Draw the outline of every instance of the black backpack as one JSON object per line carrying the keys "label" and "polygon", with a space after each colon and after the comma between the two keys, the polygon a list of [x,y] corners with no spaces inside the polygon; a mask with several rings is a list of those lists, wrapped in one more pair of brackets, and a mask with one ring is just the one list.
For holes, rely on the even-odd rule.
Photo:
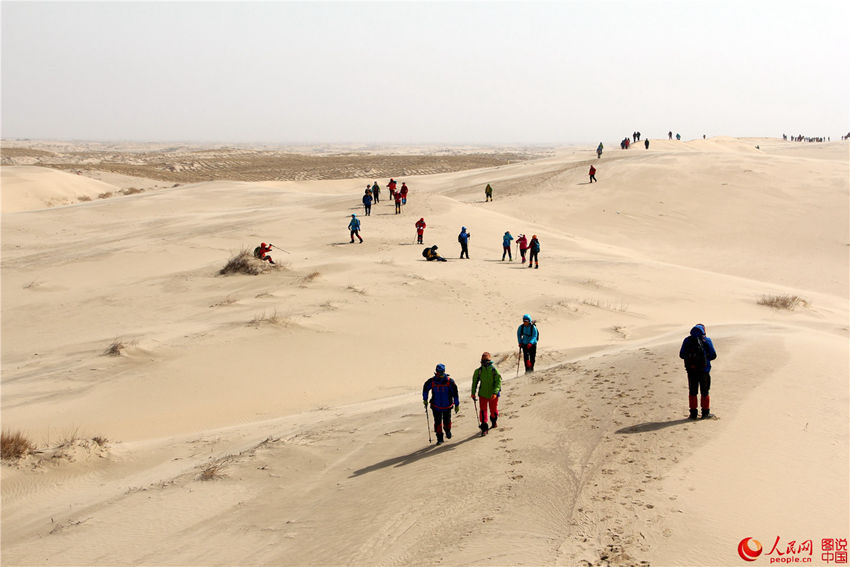
{"label": "black backpack", "polygon": [[254,249],[253,253],[254,257],[259,259],[260,258],[262,257],[262,253],[261,248],[262,247],[258,246]]}
{"label": "black backpack", "polygon": [[427,259],[429,258],[429,252],[431,249],[430,247],[428,248],[423,249],[422,254],[423,257]]}
{"label": "black backpack", "polygon": [[708,361],[702,337],[697,337],[691,336],[690,340],[686,341],[683,355],[686,370],[691,371],[704,371],[708,363]]}

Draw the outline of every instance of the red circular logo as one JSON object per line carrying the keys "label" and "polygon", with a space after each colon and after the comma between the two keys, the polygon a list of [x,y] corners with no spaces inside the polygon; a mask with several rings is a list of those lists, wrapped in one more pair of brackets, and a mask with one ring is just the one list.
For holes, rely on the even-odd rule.
{"label": "red circular logo", "polygon": [[738,547],[738,552],[741,558],[748,562],[755,561],[760,555],[763,549],[760,542],[750,537],[747,537],[740,541]]}

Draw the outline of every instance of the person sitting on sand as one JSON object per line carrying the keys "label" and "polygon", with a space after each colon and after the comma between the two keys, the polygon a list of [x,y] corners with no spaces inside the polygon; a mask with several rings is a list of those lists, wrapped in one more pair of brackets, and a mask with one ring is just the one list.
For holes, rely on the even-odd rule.
{"label": "person sitting on sand", "polygon": [[433,246],[425,248],[422,252],[423,257],[428,261],[438,261],[444,262],[448,261],[437,253],[438,245],[433,245]]}
{"label": "person sitting on sand", "polygon": [[266,254],[271,251],[272,245],[270,244],[267,245],[264,241],[261,245],[255,248],[253,254],[255,258],[266,261],[266,260],[271,264],[275,264],[271,256]]}

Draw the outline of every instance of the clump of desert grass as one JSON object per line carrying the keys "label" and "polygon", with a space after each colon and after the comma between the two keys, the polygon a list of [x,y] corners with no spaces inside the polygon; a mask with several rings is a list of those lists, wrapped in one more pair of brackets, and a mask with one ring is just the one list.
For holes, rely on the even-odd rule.
{"label": "clump of desert grass", "polygon": [[232,461],[233,455],[229,455],[220,459],[210,462],[203,466],[198,476],[198,480],[205,481],[217,480],[226,476],[225,471],[228,464]]}
{"label": "clump of desert grass", "polygon": [[227,261],[226,265],[219,271],[219,275],[238,274],[258,275],[276,268],[276,265],[272,265],[266,261],[254,257],[252,252],[247,249],[243,249]]}
{"label": "clump of desert grass", "polygon": [[289,321],[275,309],[271,314],[267,314],[265,311],[260,314],[255,315],[249,322],[249,325],[257,327],[264,325],[273,325],[277,326],[284,325]]}
{"label": "clump of desert grass", "polygon": [[302,278],[301,282],[302,286],[312,282],[317,278],[320,276],[320,272],[316,271],[313,271]]}
{"label": "clump of desert grass", "polygon": [[799,307],[804,307],[808,306],[808,302],[804,299],[796,295],[764,295],[758,300],[758,304],[770,307],[774,309],[791,311]]}
{"label": "clump of desert grass", "polygon": [[115,338],[112,342],[104,351],[103,354],[106,356],[121,356],[122,352],[128,348],[131,343],[120,338]]}
{"label": "clump of desert grass", "polygon": [[5,461],[13,461],[18,460],[31,453],[36,449],[36,445],[20,431],[13,432],[4,430],[0,435],[0,458]]}

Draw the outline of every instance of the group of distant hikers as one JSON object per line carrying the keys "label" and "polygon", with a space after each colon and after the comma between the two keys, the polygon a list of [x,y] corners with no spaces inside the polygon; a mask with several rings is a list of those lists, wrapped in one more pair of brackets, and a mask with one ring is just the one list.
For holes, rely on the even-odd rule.
{"label": "group of distant hikers", "polygon": [[[711,417],[710,409],[711,361],[717,357],[713,342],[706,334],[704,325],[696,324],[681,345],[679,356],[684,362],[688,380],[688,395],[689,419],[698,419],[698,401],[703,419]],[[458,413],[460,404],[456,382],[446,373],[445,364],[437,364],[434,375],[423,384],[422,395],[426,413],[429,406],[434,418],[434,431],[439,445],[452,437],[451,411]],[[487,435],[488,431],[497,427],[499,412],[498,405],[502,387],[502,378],[488,351],[481,354],[481,365],[473,372],[471,397],[476,404],[476,412],[481,436]],[[526,373],[534,371],[539,332],[535,321],[527,313],[517,329],[518,357],[522,358]],[[515,239],[508,230],[502,235],[502,260],[513,261],[512,242],[516,244],[523,266],[528,253],[528,268],[539,268],[538,259],[540,244],[536,234],[529,239],[522,233]],[[400,189],[392,178],[387,186],[396,205],[396,215],[406,202],[409,191],[404,182]],[[372,202],[379,202],[380,188],[376,182],[367,188],[363,198],[366,215],[369,216]],[[457,238],[460,248],[460,258],[469,259],[468,244],[472,234],[464,225]],[[364,240],[360,235],[360,221],[354,213],[348,225],[351,244],[356,237],[361,244]],[[269,253],[274,245],[263,242],[254,251],[254,257],[275,264]],[[448,261],[439,254],[437,244],[422,250],[423,257],[428,261]],[[415,224],[417,244],[423,244],[424,231],[427,226],[423,216]],[[492,201],[493,189],[489,183],[485,189],[485,201]],[[595,181],[596,168],[591,165],[589,173],[591,183]],[[600,158],[603,147],[601,142],[596,150]],[[640,139],[637,131],[633,138]]]}
{"label": "group of distant hikers", "polygon": [[[717,355],[712,341],[706,334],[704,324],[696,324],[682,343],[678,356],[684,361],[688,383],[688,394],[689,420],[699,419],[698,401],[702,420],[712,417],[710,410],[711,361],[716,359]],[[459,413],[460,403],[457,384],[446,371],[445,364],[436,364],[434,375],[425,381],[422,390],[422,401],[427,413],[429,406],[433,417],[437,445],[443,444],[446,439],[452,439],[452,412]],[[477,423],[482,437],[497,426],[499,415],[499,404],[502,388],[502,378],[488,351],[481,354],[480,365],[472,374],[471,398],[476,406]],[[534,371],[539,332],[530,315],[526,314],[517,330],[517,341],[527,374]]]}

